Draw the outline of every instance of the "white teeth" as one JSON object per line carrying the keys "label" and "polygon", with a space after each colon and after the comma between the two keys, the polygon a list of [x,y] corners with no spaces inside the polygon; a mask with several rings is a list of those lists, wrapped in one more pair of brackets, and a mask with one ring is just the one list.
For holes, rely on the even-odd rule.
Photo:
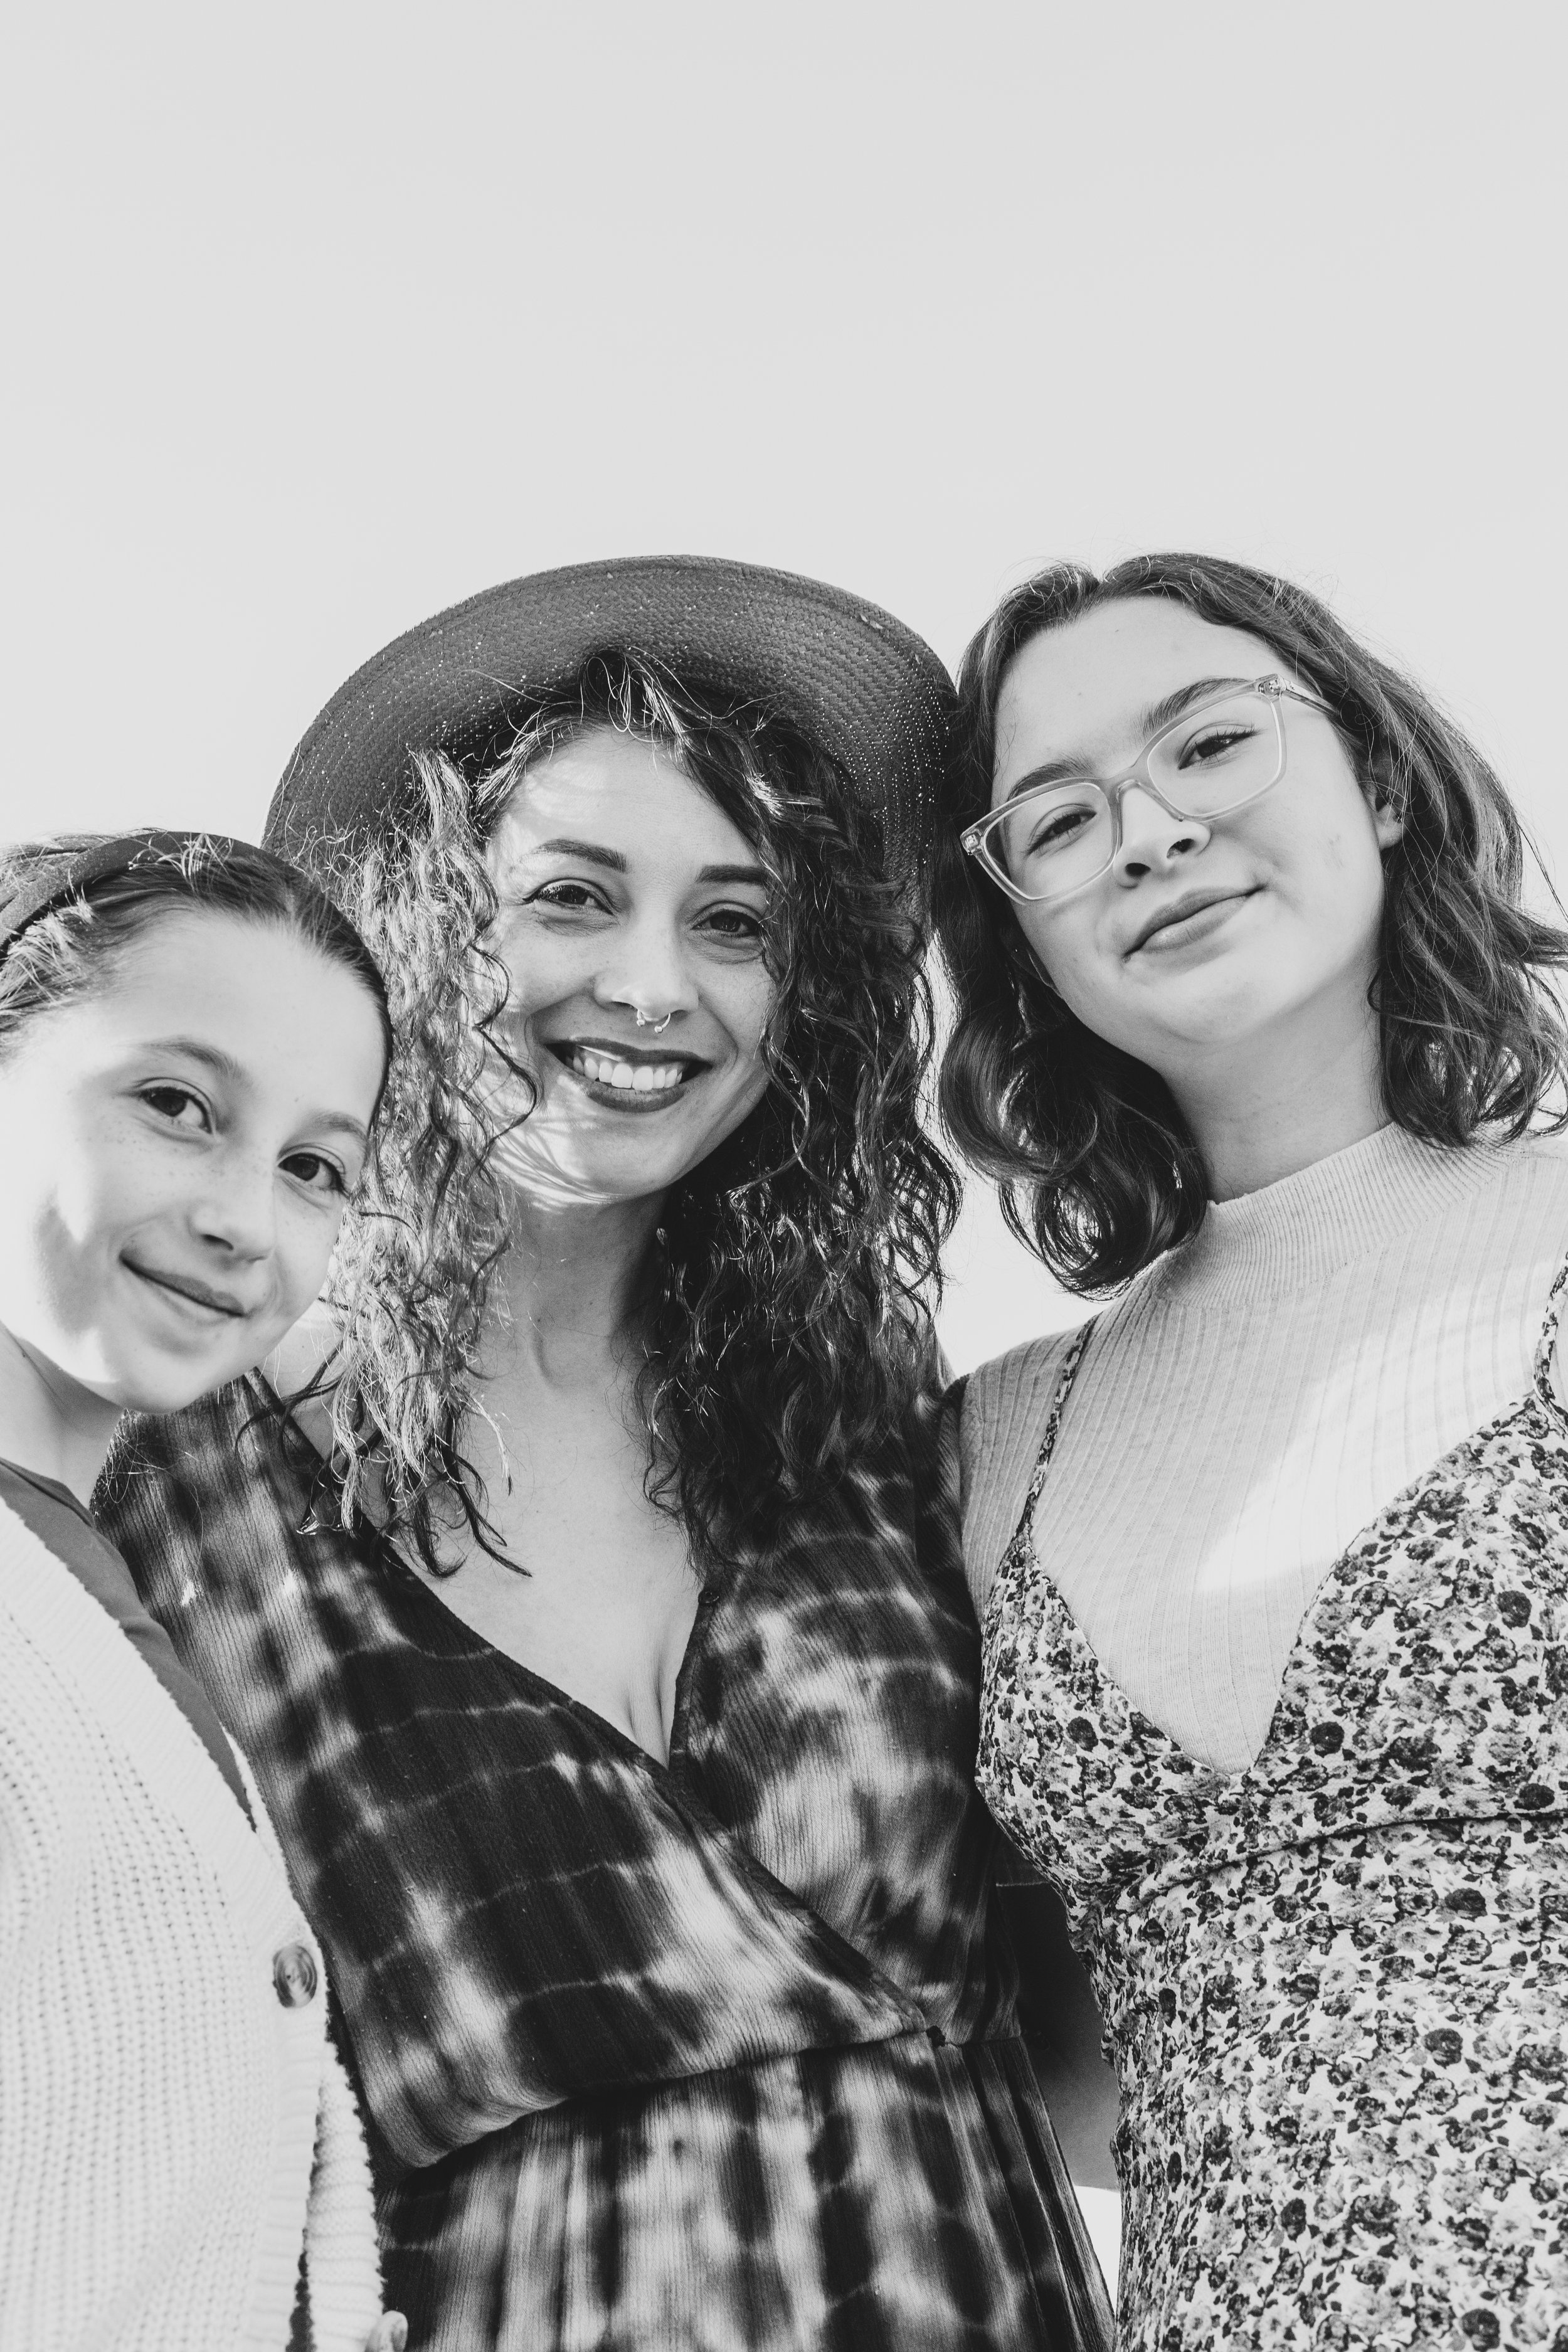
{"label": "white teeth", "polygon": [[625,1090],[642,1092],[672,1090],[682,1081],[683,1065],[634,1065],[598,1055],[587,1048],[573,1048],[572,1067],[593,1082]]}

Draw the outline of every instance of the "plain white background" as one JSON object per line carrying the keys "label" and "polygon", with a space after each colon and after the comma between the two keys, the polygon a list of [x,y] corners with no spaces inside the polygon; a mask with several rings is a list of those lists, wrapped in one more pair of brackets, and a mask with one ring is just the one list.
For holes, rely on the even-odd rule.
{"label": "plain white background", "polygon": [[[721,552],[821,574],[888,604],[952,661],[1001,589],[1044,561],[1195,545],[1296,574],[1439,691],[1501,765],[1549,852],[1568,852],[1560,709],[1563,625],[1561,19],[1545,6],[1055,5],[708,6],[342,5],[34,10],[5,80],[6,294],[4,834],[158,821],[255,832],[290,745],[339,680],[392,635],[466,593],[523,571],[614,552]],[[976,1193],[955,1246],[943,1337],[962,1366],[1071,1312]]]}
{"label": "plain white background", "polygon": [[[1439,692],[1500,765],[1560,872],[1568,860],[1563,733],[1562,17],[1551,7],[1415,0],[1216,5],[169,5],[32,8],[0,98],[6,236],[3,835],[162,821],[255,833],[290,746],[338,682],[387,638],[448,603],[514,573],[600,555],[669,550],[728,554],[823,575],[887,604],[953,661],[1001,589],[1047,560],[1193,545],[1295,574]],[[943,1338],[961,1366],[1072,1314],[975,1192],[955,1247]],[[1091,2199],[1108,2256],[1114,2217]]]}

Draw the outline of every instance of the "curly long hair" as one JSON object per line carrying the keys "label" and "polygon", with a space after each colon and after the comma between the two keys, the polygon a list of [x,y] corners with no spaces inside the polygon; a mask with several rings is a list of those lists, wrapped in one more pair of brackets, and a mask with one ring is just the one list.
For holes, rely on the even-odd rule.
{"label": "curly long hair", "polygon": [[668,1198],[642,1319],[637,1402],[648,1434],[647,1493],[685,1522],[700,1570],[731,1558],[737,1538],[765,1541],[785,1510],[833,1481],[910,1406],[930,1371],[940,1255],[959,1205],[957,1179],[921,1119],[933,1032],[920,929],[906,896],[885,874],[878,823],[826,752],[770,711],[681,685],[644,659],[613,649],[593,656],[570,688],[533,708],[501,760],[472,778],[438,752],[416,757],[416,811],[353,858],[323,841],[306,856],[363,930],[387,975],[398,1045],[363,1196],[346,1219],[330,1297],[341,1339],[330,1370],[338,1509],[353,1525],[374,1482],[383,1526],[407,1533],[429,1570],[447,1572],[443,1539],[457,1513],[485,1549],[497,1549],[482,1482],[463,1452],[465,1427],[482,1408],[483,1355],[496,1273],[508,1244],[512,1208],[494,1146],[531,1108],[529,1072],[509,1057],[500,1034],[508,975],[486,945],[497,908],[485,845],[529,769],[554,746],[601,727],[658,743],[747,838],[770,882],[763,954],[778,992],[764,1050],[769,1084],[758,1107]]}
{"label": "curly long hair", "polygon": [[999,1182],[1006,1222],[1069,1290],[1089,1296],[1115,1288],[1198,1228],[1206,1209],[1207,1179],[1196,1144],[1164,1082],[1147,1066],[1100,1038],[1071,1013],[1027,951],[1016,919],[959,847],[959,832],[990,808],[998,702],[1010,661],[1032,638],[1107,603],[1138,597],[1166,597],[1209,623],[1249,632],[1322,698],[1363,784],[1403,816],[1403,837],[1384,855],[1384,891],[1373,1001],[1378,1018],[1383,1098],[1390,1119],[1432,1144],[1460,1146],[1482,1131],[1516,1136],[1544,1118],[1560,1126],[1568,1037],[1552,978],[1568,961],[1568,932],[1526,910],[1522,894],[1531,846],[1501,782],[1458,727],[1414,683],[1363,647],[1318,598],[1283,580],[1225,560],[1179,553],[1139,556],[1099,577],[1076,564],[1053,565],[1009,593],[970,644],[959,675],[959,709],[943,793],[935,882],[936,928],[957,1006],[940,1084],[944,1119],[960,1152]]}

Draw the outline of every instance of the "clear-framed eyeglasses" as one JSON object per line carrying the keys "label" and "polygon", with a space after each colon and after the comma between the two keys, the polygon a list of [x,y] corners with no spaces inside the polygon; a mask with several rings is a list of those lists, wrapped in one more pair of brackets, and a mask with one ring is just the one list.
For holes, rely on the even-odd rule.
{"label": "clear-framed eyeglasses", "polygon": [[1122,801],[1133,787],[1152,796],[1169,815],[1207,823],[1228,816],[1267,793],[1286,772],[1286,736],[1281,704],[1287,698],[1323,711],[1325,704],[1274,675],[1227,690],[1191,709],[1152,738],[1124,775],[1103,782],[1089,777],[1050,779],[1030,785],[962,833],[962,846],[1012,900],[1040,905],[1070,896],[1110,869],[1122,842]]}

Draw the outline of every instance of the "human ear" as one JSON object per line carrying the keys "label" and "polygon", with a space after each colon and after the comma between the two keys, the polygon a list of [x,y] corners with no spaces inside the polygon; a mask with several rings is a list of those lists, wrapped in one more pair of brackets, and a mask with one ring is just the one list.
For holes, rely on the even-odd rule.
{"label": "human ear", "polygon": [[1372,811],[1375,834],[1380,850],[1386,850],[1396,845],[1403,837],[1405,827],[1404,814],[1388,800],[1374,801]]}
{"label": "human ear", "polygon": [[1405,830],[1404,798],[1391,757],[1382,748],[1373,756],[1368,775],[1363,785],[1379,848],[1385,852],[1402,840]]}

